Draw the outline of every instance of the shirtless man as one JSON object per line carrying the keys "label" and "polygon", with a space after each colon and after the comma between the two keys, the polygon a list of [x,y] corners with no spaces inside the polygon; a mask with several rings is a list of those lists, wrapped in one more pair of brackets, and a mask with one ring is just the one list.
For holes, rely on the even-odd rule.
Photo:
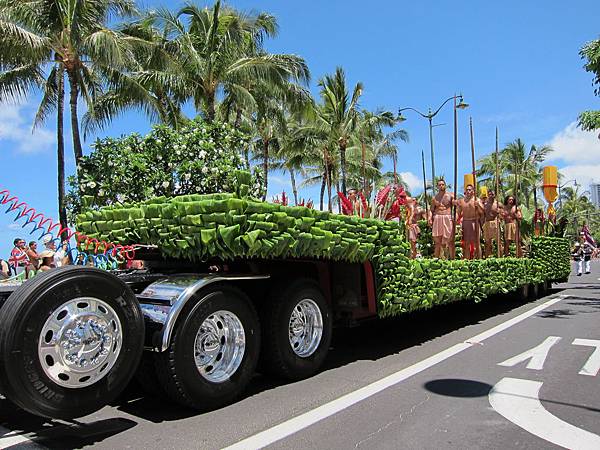
{"label": "shirtless man", "polygon": [[[484,207],[484,219],[483,230],[485,245],[485,257],[491,257],[493,249],[493,242],[498,240],[498,217],[501,213],[502,209],[502,205],[499,204],[495,197],[495,192],[489,189],[487,198],[483,205]],[[496,246],[501,244],[496,242]]]}
{"label": "shirtless man", "polygon": [[408,225],[408,238],[410,243],[411,249],[411,258],[415,259],[417,257],[417,253],[416,244],[421,231],[418,225],[418,221],[423,219],[427,219],[425,210],[420,207],[415,199],[408,197],[407,200],[407,205],[409,209],[410,213],[410,219]]}
{"label": "shirtless man", "polygon": [[[463,253],[463,259],[472,259],[480,256],[480,239],[479,235],[480,219],[483,215],[483,206],[480,200],[475,197],[473,185],[466,185],[464,197],[457,201],[458,213],[462,218],[462,231]],[[473,258],[471,257],[470,250],[471,245],[474,249]]]}
{"label": "shirtless man", "polygon": [[437,184],[438,192],[432,200],[431,205],[431,212],[432,218],[428,220],[431,227],[432,225],[432,235],[435,245],[434,256],[440,259],[443,249],[448,248],[451,260],[455,258],[455,249],[453,228],[454,226],[451,214],[451,208],[454,199],[452,193],[446,191],[446,184],[444,180],[439,180]]}
{"label": "shirtless man", "polygon": [[[504,236],[504,256],[509,256],[510,243],[516,241],[517,233],[517,221],[522,220],[522,214],[520,209],[516,205],[514,196],[507,196],[504,203],[504,207],[502,213],[502,217],[505,223]],[[520,256],[520,250],[517,248],[517,256]]]}

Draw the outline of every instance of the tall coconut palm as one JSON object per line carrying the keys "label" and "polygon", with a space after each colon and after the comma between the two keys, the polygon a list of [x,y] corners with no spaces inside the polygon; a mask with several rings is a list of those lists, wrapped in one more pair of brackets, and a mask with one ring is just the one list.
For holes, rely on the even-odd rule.
{"label": "tall coconut palm", "polygon": [[108,27],[108,22],[118,16],[126,16],[135,13],[134,3],[130,0],[99,0],[92,2],[84,2],[68,0],[0,0],[0,101],[21,99],[38,88],[44,93],[33,125],[41,124],[56,108],[57,112],[57,142],[59,213],[61,224],[66,227],[66,216],[64,210],[64,139],[63,135],[64,79],[67,78],[69,85],[72,138],[76,163],[80,162],[83,155],[79,131],[78,112],[78,100],[81,95],[89,104],[101,86],[97,73],[97,67],[121,67],[129,58],[127,47],[120,35]]}
{"label": "tall coconut palm", "polygon": [[173,63],[168,67],[168,71],[147,71],[144,78],[153,79],[170,88],[181,102],[191,99],[197,111],[202,112],[208,120],[214,120],[216,112],[217,94],[221,91],[235,92],[238,97],[246,97],[250,95],[244,85],[245,81],[250,79],[266,81],[273,83],[284,82],[290,79],[306,82],[309,78],[309,70],[303,59],[294,55],[266,53],[262,48],[264,37],[275,36],[278,28],[276,19],[268,14],[248,15],[229,8],[222,8],[219,0],[210,8],[202,8],[190,3],[174,14],[166,10],[160,10],[154,16],[155,21],[169,38],[169,47]]}
{"label": "tall coconut palm", "polygon": [[174,62],[170,54],[170,40],[156,24],[154,17],[146,15],[137,20],[125,23],[118,30],[129,40],[133,57],[126,70],[122,68],[103,68],[103,77],[105,81],[105,91],[95,98],[93,106],[83,117],[84,130],[86,134],[106,126],[115,118],[129,109],[134,109],[143,113],[150,121],[166,124],[176,129],[188,122],[188,118],[183,114],[181,102],[175,99],[173,90],[160,79],[149,74],[156,72],[169,72],[171,66]]}
{"label": "tall coconut palm", "polygon": [[532,197],[540,178],[540,170],[539,163],[543,162],[548,154],[554,150],[549,146],[545,146],[537,147],[533,144],[527,152],[525,143],[521,139],[517,139],[502,149],[502,156],[504,159],[504,169],[507,174],[506,178],[511,188],[511,194],[516,194],[522,198],[527,208],[529,208]]}
{"label": "tall coconut palm", "polygon": [[337,67],[334,75],[327,75],[319,81],[320,91],[323,102],[323,108],[319,109],[323,122],[327,124],[331,138],[336,140],[339,152],[340,167],[341,173],[341,190],[346,195],[346,150],[348,146],[351,135],[356,129],[359,116],[358,107],[358,103],[363,90],[363,86],[360,82],[355,85],[352,91],[352,95],[349,97],[345,75],[343,68]]}

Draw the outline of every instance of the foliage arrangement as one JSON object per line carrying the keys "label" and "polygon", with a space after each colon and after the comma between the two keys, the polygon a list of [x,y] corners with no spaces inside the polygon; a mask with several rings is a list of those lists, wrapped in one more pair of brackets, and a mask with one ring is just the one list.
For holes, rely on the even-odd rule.
{"label": "foliage arrangement", "polygon": [[373,261],[378,283],[379,315],[385,317],[449,302],[469,299],[478,301],[492,294],[514,290],[525,284],[564,278],[570,272],[568,242],[559,238],[535,238],[532,252],[533,258],[508,258],[465,261],[446,261],[435,259],[412,260],[407,257],[409,248],[399,223],[339,215],[298,206],[294,207],[258,201],[248,196],[250,173],[243,171],[236,171],[236,193],[194,194],[172,197],[158,197],[144,202],[93,209],[78,215],[79,229],[91,237],[119,242],[157,244],[164,256],[197,260],[248,258],[272,258],[308,257],[350,262]]}
{"label": "foliage arrangement", "polygon": [[401,239],[397,223],[372,220],[362,220],[356,217],[335,215],[301,206],[292,207],[258,201],[247,196],[250,180],[249,173],[238,170],[235,174],[239,182],[236,194],[193,194],[169,198],[159,197],[145,202],[108,207],[88,211],[78,216],[78,228],[91,237],[125,243],[139,242],[157,245],[166,256],[196,260],[218,258],[226,260],[236,258],[258,257],[263,258],[313,257],[354,262],[362,262],[372,257],[376,245],[388,245],[392,239]]}
{"label": "foliage arrangement", "polygon": [[490,258],[482,260],[460,260],[450,261],[434,259],[411,260],[391,254],[385,248],[381,248],[375,259],[377,264],[379,309],[378,314],[382,317],[392,316],[419,309],[429,308],[436,305],[462,300],[472,300],[479,301],[492,294],[509,292],[529,283],[539,283],[545,280],[558,281],[567,278],[571,270],[568,240],[560,238],[539,237],[533,240],[531,258]]}
{"label": "foliage arrangement", "polygon": [[[84,156],[80,164],[78,182],[74,177],[70,179],[72,189],[69,195],[70,209],[76,213],[80,210],[83,197],[88,207],[103,206],[142,200],[153,197],[182,195],[186,194],[230,192],[234,190],[234,171],[243,168],[240,149],[248,145],[248,137],[228,124],[195,120],[177,130],[163,125],[155,126],[147,136],[131,135],[117,139],[107,138],[96,141],[94,151],[88,156]],[[253,194],[262,194],[259,172],[252,186]]]}
{"label": "foliage arrangement", "polygon": [[546,279],[557,281],[567,278],[571,271],[570,254],[570,247],[568,239],[553,237],[537,237],[532,239],[530,257],[535,260],[540,267]]}

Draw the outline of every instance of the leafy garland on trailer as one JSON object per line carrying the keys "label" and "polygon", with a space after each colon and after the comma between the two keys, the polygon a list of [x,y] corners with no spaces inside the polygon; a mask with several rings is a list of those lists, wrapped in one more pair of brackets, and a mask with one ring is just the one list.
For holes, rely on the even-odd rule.
{"label": "leafy garland on trailer", "polygon": [[570,273],[569,246],[566,239],[545,237],[535,238],[532,244],[532,258],[508,258],[465,261],[446,261],[434,259],[412,260],[408,258],[408,247],[401,223],[333,214],[300,206],[292,207],[258,201],[248,197],[250,173],[236,170],[237,185],[235,194],[187,195],[169,198],[159,197],[143,202],[90,210],[78,215],[78,229],[100,242],[113,240],[125,244],[138,242],[157,246],[166,257],[186,258],[193,261],[215,259],[230,260],[236,258],[320,258],[338,261],[356,262],[373,261],[378,283],[379,316],[384,317],[464,299],[480,300],[492,294],[514,290],[526,284],[562,280]]}

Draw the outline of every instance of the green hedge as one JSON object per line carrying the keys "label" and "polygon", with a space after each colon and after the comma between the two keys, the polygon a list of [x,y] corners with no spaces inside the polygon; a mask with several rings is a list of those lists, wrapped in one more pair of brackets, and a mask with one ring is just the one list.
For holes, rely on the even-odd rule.
{"label": "green hedge", "polygon": [[568,241],[560,238],[537,238],[533,240],[531,258],[494,258],[470,261],[447,261],[435,259],[412,260],[408,258],[408,246],[399,223],[332,214],[301,207],[290,207],[256,201],[243,196],[247,191],[242,182],[237,194],[188,195],[171,198],[160,197],[140,203],[91,210],[78,216],[78,229],[91,237],[124,244],[140,243],[157,245],[165,256],[193,260],[248,258],[318,258],[350,262],[372,261],[377,278],[378,310],[380,316],[385,317],[460,300],[480,300],[494,293],[506,293],[528,283],[538,283],[544,280],[556,281],[567,277],[570,271]]}
{"label": "green hedge", "polygon": [[527,283],[539,283],[545,280],[558,281],[567,278],[571,270],[568,240],[562,238],[540,237],[533,240],[531,258],[494,258],[466,261],[462,260],[452,261],[433,259],[410,260],[395,258],[387,253],[383,247],[374,259],[377,269],[378,283],[379,315],[383,317],[392,316],[411,311],[460,300],[470,300],[479,301],[492,294],[514,291]]}

